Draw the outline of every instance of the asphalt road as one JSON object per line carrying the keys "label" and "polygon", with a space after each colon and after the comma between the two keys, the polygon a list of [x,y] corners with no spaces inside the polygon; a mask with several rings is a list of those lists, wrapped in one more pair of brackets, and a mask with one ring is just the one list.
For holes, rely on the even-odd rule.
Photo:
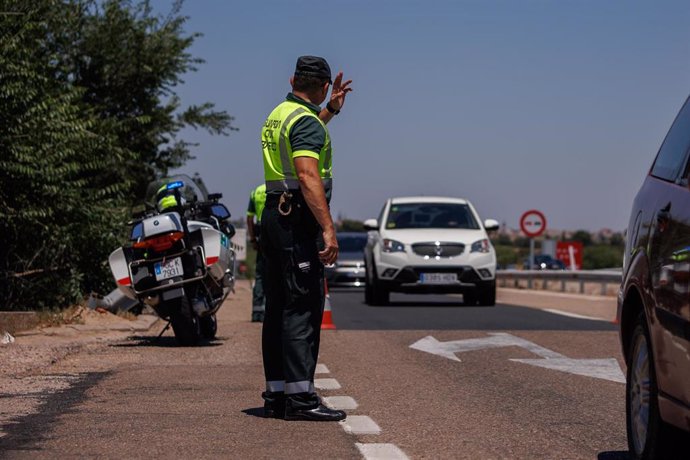
{"label": "asphalt road", "polygon": [[617,328],[609,322],[586,320],[559,315],[538,309],[502,304],[492,307],[464,306],[461,295],[419,295],[391,294],[391,303],[386,306],[370,306],[364,303],[364,295],[362,290],[352,290],[340,289],[331,291],[331,302],[335,322],[340,329],[357,330],[399,330],[422,329],[455,330],[508,330],[613,331]]}
{"label": "asphalt road", "polygon": [[[587,320],[550,313],[530,305],[511,305],[509,300],[493,308],[464,307],[457,296],[395,296],[392,307],[368,307],[362,304],[362,292],[331,292],[336,331],[323,331],[318,385],[323,396],[333,405],[348,405],[348,425],[293,422],[260,418],[263,381],[260,351],[260,325],[250,323],[249,288],[240,285],[237,296],[219,311],[219,339],[197,348],[176,348],[169,332],[160,340],[155,340],[156,331],[129,340],[97,345],[40,370],[44,377],[58,377],[72,382],[58,391],[46,393],[37,413],[16,415],[11,423],[0,426],[0,457],[9,458],[191,458],[361,458],[363,452],[414,458],[622,459],[627,458],[624,421],[624,386],[620,381],[618,334],[608,321]],[[558,309],[589,302],[548,296],[548,306]],[[613,373],[590,377],[592,359],[615,368]]]}

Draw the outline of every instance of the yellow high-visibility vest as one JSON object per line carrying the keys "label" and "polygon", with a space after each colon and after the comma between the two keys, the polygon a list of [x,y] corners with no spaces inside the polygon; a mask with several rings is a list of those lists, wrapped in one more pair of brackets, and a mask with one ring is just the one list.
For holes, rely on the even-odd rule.
{"label": "yellow high-visibility vest", "polygon": [[[266,186],[266,192],[299,190],[299,182],[295,172],[294,157],[305,156],[318,159],[319,170],[326,192],[330,192],[332,185],[332,152],[330,136],[325,124],[307,107],[297,102],[286,100],[275,108],[267,119],[261,132]],[[293,151],[290,141],[290,130],[298,120],[304,117],[314,117],[324,128],[326,136],[324,145],[318,154],[308,150]]]}

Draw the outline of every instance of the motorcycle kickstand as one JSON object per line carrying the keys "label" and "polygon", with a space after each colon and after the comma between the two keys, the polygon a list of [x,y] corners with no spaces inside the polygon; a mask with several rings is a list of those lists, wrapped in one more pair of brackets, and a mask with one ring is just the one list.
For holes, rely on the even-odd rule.
{"label": "motorcycle kickstand", "polygon": [[156,341],[160,340],[160,339],[165,332],[171,327],[171,321],[168,321],[165,327],[164,328],[156,338]]}

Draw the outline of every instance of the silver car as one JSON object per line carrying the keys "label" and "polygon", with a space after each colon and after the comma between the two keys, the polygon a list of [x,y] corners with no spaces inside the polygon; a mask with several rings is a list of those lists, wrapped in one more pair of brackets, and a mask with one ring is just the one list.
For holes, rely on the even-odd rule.
{"label": "silver car", "polygon": [[338,259],[334,266],[326,268],[326,278],[329,287],[365,287],[364,249],[367,243],[367,233],[345,232],[339,232],[337,237],[339,248],[339,254]]}

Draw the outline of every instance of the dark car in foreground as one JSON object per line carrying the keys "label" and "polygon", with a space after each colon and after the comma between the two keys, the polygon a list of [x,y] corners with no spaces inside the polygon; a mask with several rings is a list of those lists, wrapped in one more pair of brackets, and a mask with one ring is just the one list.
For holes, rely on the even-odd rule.
{"label": "dark car in foreground", "polygon": [[338,259],[334,266],[326,268],[326,278],[329,287],[363,287],[365,284],[364,249],[367,243],[367,233],[347,232],[339,232],[337,236],[339,251]]}
{"label": "dark car in foreground", "polygon": [[690,200],[688,152],[690,148],[690,104],[687,100],[670,129],[645,180],[634,201],[627,230],[622,283],[618,298],[618,315],[622,347],[627,366],[626,405],[627,434],[631,457],[643,459],[662,458],[690,458],[687,433],[690,429]]}

